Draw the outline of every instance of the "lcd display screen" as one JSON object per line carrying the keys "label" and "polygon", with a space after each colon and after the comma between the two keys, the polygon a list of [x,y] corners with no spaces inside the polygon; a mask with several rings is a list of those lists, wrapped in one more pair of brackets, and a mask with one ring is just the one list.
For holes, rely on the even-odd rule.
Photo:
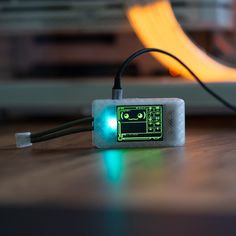
{"label": "lcd display screen", "polygon": [[163,105],[128,105],[126,106],[117,106],[117,142],[138,141],[163,141]]}

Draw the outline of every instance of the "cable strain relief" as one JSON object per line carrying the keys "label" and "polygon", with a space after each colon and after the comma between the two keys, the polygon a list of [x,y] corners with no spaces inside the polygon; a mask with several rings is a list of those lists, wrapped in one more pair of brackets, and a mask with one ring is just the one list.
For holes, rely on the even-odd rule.
{"label": "cable strain relief", "polygon": [[123,99],[123,89],[114,89],[113,87],[112,92],[112,99],[114,100],[118,100]]}
{"label": "cable strain relief", "polygon": [[16,143],[16,147],[19,148],[24,148],[32,146],[31,137],[31,132],[24,132],[20,133],[16,133],[15,135]]}

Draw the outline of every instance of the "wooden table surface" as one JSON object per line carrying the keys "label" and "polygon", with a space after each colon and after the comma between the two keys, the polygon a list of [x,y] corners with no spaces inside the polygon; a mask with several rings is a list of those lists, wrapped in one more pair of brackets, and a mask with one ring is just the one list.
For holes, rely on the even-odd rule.
{"label": "wooden table surface", "polygon": [[187,119],[186,147],[153,149],[99,150],[92,147],[90,133],[78,134],[39,144],[35,144],[32,148],[18,149],[14,148],[14,133],[27,130],[38,131],[55,125],[55,123],[29,123],[7,124],[0,126],[0,235],[37,235],[167,235],[236,235],[236,116],[194,117]]}

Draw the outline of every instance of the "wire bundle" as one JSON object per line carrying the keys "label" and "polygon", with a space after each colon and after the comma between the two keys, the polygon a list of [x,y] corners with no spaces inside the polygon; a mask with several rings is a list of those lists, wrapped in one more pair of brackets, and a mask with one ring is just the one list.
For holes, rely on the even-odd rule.
{"label": "wire bundle", "polygon": [[[91,131],[93,130],[92,121],[93,123],[93,118],[91,117],[87,117],[85,118],[79,119],[66,123],[54,128],[44,131],[37,133],[31,134],[30,139],[31,139],[31,143],[35,143],[49,140],[72,134],[89,131]],[[76,128],[72,128],[74,127],[88,122],[90,123],[89,125],[82,127]]]}

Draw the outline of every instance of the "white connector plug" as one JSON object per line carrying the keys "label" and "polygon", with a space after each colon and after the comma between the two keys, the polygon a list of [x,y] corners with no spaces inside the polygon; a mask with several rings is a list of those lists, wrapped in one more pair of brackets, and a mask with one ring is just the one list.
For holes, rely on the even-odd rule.
{"label": "white connector plug", "polygon": [[16,147],[19,148],[24,148],[32,146],[31,139],[31,132],[24,132],[20,133],[16,133],[15,135],[16,143]]}

